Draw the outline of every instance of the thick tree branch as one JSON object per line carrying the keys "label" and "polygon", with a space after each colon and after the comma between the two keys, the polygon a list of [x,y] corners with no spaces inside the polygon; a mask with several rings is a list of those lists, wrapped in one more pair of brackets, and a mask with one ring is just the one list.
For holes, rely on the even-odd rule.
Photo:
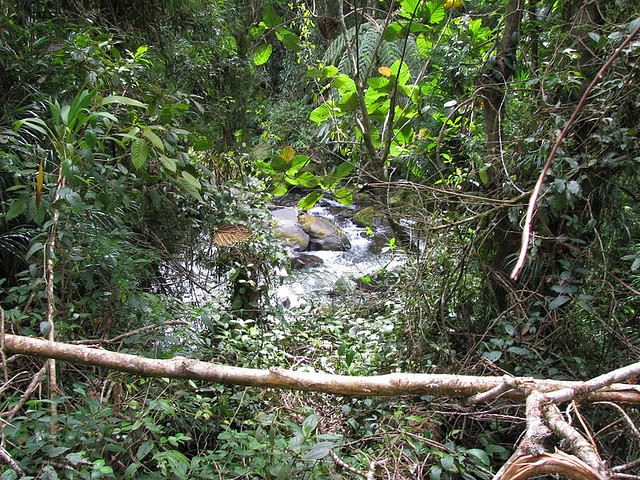
{"label": "thick tree branch", "polygon": [[[505,382],[503,377],[488,377],[439,374],[397,373],[365,377],[338,375],[316,372],[304,372],[273,368],[267,370],[228,366],[180,357],[166,360],[148,358],[100,349],[7,334],[5,338],[5,350],[10,353],[17,353],[103,367],[149,377],[160,377],[204,380],[223,384],[322,392],[340,395],[359,396],[376,396],[419,395],[427,394],[463,398],[494,389]],[[587,393],[581,398],[585,401],[609,401],[635,403],[640,404],[640,385],[614,384],[596,391]],[[512,381],[540,392],[551,392],[566,388],[578,389],[582,382],[572,382],[515,377]],[[523,400],[527,394],[522,389],[505,391],[502,397]]]}

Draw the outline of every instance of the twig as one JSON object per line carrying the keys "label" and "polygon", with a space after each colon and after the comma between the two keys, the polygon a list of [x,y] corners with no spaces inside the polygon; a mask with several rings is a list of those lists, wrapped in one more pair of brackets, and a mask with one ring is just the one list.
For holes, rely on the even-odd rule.
{"label": "twig", "polygon": [[5,463],[20,476],[25,476],[25,472],[22,470],[18,464],[4,448],[0,446],[0,459]]}
{"label": "twig", "polygon": [[350,472],[366,479],[368,475],[356,468],[349,465],[345,462],[332,450],[329,451],[330,455],[333,459],[334,463],[342,469]]}
{"label": "twig", "polygon": [[148,325],[116,336],[110,339],[86,339],[74,341],[70,341],[71,344],[97,344],[101,343],[110,344],[116,343],[125,338],[151,330],[163,327],[178,325],[188,325],[189,323],[183,320],[175,320],[171,321],[168,321],[164,323],[155,325]]}
{"label": "twig", "polygon": [[612,472],[620,472],[633,468],[640,466],[640,459],[637,459],[633,461],[626,464],[615,466],[611,468]]}
{"label": "twig", "polygon": [[365,476],[365,480],[375,480],[375,473],[376,469],[383,467],[387,460],[385,459],[386,460],[374,461],[370,463],[369,469],[366,475]]}
{"label": "twig", "polygon": [[48,368],[48,362],[52,360],[48,360],[44,365],[34,376],[32,380],[23,394],[16,405],[9,411],[0,415],[0,417],[6,417],[5,422],[7,422],[14,418],[22,407],[29,399],[38,386],[43,376],[46,372]]}
{"label": "twig", "polygon": [[[632,431],[639,440],[640,438],[640,430],[636,427],[634,423],[625,411],[618,405],[612,402],[601,401],[603,402],[597,402],[593,404],[598,404],[607,405],[612,407],[618,410],[625,420]],[[640,464],[640,460],[637,460],[638,464]]]}
{"label": "twig", "polygon": [[3,385],[0,385],[0,394],[4,392],[6,390],[10,388],[12,382],[18,378],[22,376],[27,374],[27,372],[19,372],[9,379],[7,379]]}
{"label": "twig", "polygon": [[622,43],[613,53],[600,69],[594,78],[585,90],[583,94],[569,119],[563,128],[552,148],[539,176],[531,195],[523,229],[520,249],[518,260],[510,276],[514,281],[518,279],[523,268],[526,260],[529,242],[531,234],[533,219],[536,212],[536,204],[549,169],[551,164],[570,129],[576,121],[578,115],[585,105],[586,101],[595,85],[603,78],[604,74],[626,46],[630,43],[640,30],[638,26]]}
{"label": "twig", "polygon": [[472,396],[466,399],[464,403],[468,405],[472,405],[477,403],[490,401],[498,397],[504,393],[512,389],[517,388],[515,384],[512,377],[506,375],[503,377],[505,382],[485,392],[480,393]]}

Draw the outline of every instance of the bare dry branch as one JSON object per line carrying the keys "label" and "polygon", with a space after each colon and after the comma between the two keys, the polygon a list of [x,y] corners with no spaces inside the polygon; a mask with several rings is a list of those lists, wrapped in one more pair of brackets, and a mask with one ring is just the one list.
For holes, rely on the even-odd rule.
{"label": "bare dry branch", "polygon": [[[225,384],[244,385],[248,386],[322,392],[340,395],[372,396],[422,395],[427,394],[463,398],[490,390],[504,383],[503,377],[487,377],[441,374],[399,373],[365,377],[336,375],[319,372],[302,372],[273,368],[268,370],[234,367],[179,357],[167,360],[154,359],[64,343],[7,334],[5,338],[5,350],[10,353],[20,353],[40,357],[104,367],[150,377],[197,379]],[[607,401],[640,403],[640,386],[635,385],[615,384],[587,394],[582,398],[586,401]],[[582,383],[550,380],[536,380],[517,376],[514,380],[538,392],[551,392],[565,388],[578,389]],[[526,393],[516,390],[505,392],[504,398],[524,399]]]}

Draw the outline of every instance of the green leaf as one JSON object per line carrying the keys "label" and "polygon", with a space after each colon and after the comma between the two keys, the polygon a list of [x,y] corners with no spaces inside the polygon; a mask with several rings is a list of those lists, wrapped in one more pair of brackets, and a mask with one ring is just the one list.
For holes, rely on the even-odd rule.
{"label": "green leaf", "polygon": [[389,24],[387,28],[385,29],[384,34],[384,39],[388,41],[392,41],[397,40],[403,37],[405,28],[398,22],[394,22]]}
{"label": "green leaf", "polygon": [[354,80],[349,77],[348,75],[344,74],[340,74],[333,79],[332,84],[342,94],[351,93],[356,91],[356,86]]}
{"label": "green leaf", "polygon": [[304,155],[297,155],[292,159],[290,168],[287,170],[286,174],[291,177],[295,176],[298,172],[308,164],[310,160],[308,156]]}
{"label": "green leaf", "polygon": [[302,460],[320,460],[328,456],[332,448],[333,448],[337,445],[335,443],[327,441],[323,441],[316,444],[307,452],[302,455]]}
{"label": "green leaf", "polygon": [[177,169],[177,165],[176,160],[168,157],[164,155],[160,155],[159,159],[164,168],[169,171],[173,173],[175,173]]}
{"label": "green leaf", "polygon": [[308,194],[304,197],[297,203],[297,207],[302,210],[307,210],[313,207],[320,199],[324,194],[320,191],[315,191]]}
{"label": "green leaf", "polygon": [[399,60],[396,60],[390,67],[393,76],[398,76],[398,85],[405,85],[409,80],[411,76],[409,69],[406,63]]}
{"label": "green leaf", "polygon": [[164,152],[165,147],[163,142],[158,135],[153,132],[152,130],[148,129],[144,129],[142,133],[144,137],[148,139],[154,147],[163,152]]}
{"label": "green leaf", "polygon": [[140,467],[140,464],[136,463],[131,463],[126,469],[124,473],[124,478],[128,480],[130,479],[137,478],[137,472]]}
{"label": "green leaf", "polygon": [[481,358],[485,358],[491,361],[491,362],[495,362],[501,358],[502,354],[502,352],[498,351],[491,351],[487,352],[484,352]]}
{"label": "green leaf", "polygon": [[276,38],[286,47],[291,50],[296,51],[301,50],[300,40],[299,36],[293,32],[283,27],[276,30]]}
{"label": "green leaf", "polygon": [[263,21],[266,27],[271,28],[275,27],[283,23],[284,18],[278,14],[275,8],[271,5],[267,5],[264,9],[262,21]]}
{"label": "green leaf", "polygon": [[145,458],[154,448],[155,446],[153,442],[147,441],[148,442],[143,442],[138,448],[136,454],[136,459],[141,460]]}
{"label": "green leaf", "polygon": [[176,179],[177,182],[183,190],[198,200],[203,201],[200,193],[201,187],[202,189],[200,182],[192,175],[186,171],[181,172],[181,176]]}
{"label": "green leaf", "polygon": [[352,205],[353,201],[353,192],[349,189],[345,188],[341,188],[336,190],[334,194],[335,199],[341,204],[347,206]]}
{"label": "green leaf", "polygon": [[58,456],[71,449],[68,447],[63,447],[59,446],[47,445],[45,449],[50,458],[53,458]]}
{"label": "green leaf", "polygon": [[9,221],[23,214],[26,209],[27,205],[27,201],[28,197],[20,197],[12,202],[6,215],[5,220]]}
{"label": "green leaf", "polygon": [[40,242],[36,242],[31,245],[31,246],[25,256],[25,259],[29,259],[32,255],[41,250],[44,248],[44,244]]}
{"label": "green leaf", "polygon": [[557,296],[559,297],[554,298],[554,299],[549,305],[550,310],[554,310],[558,308],[566,303],[570,301],[571,298],[567,296],[561,295]]}
{"label": "green leaf", "polygon": [[337,179],[341,179],[349,175],[353,172],[354,168],[353,164],[349,162],[343,162],[337,166],[332,172],[332,176]]}
{"label": "green leaf", "polygon": [[76,453],[70,453],[66,455],[65,454],[65,459],[74,466],[80,464],[84,464],[88,463],[86,459],[84,457],[84,452],[80,452]]}
{"label": "green leaf", "polygon": [[424,34],[420,34],[416,39],[416,47],[418,52],[421,57],[426,58],[430,55],[433,48],[433,42]]}
{"label": "green leaf", "polygon": [[478,449],[470,449],[466,451],[466,455],[470,455],[478,459],[483,465],[488,466],[490,465],[490,460],[488,455],[484,450]]}
{"label": "green leaf", "polygon": [[446,17],[446,13],[443,2],[435,1],[431,1],[426,4],[430,12],[429,21],[430,24],[436,24],[442,22]]}
{"label": "green leaf", "polygon": [[315,188],[319,183],[319,177],[313,173],[308,171],[302,173],[296,177],[292,179],[287,179],[291,185],[300,185],[306,188]]}
{"label": "green leaf", "polygon": [[276,197],[280,197],[285,195],[288,191],[288,189],[287,185],[283,182],[280,182],[275,185],[275,187],[271,190],[271,194]]}
{"label": "green leaf", "polygon": [[430,480],[441,480],[442,476],[442,470],[441,466],[433,465],[430,470],[429,475]]}
{"label": "green leaf", "polygon": [[273,50],[273,46],[269,43],[264,44],[260,45],[255,49],[253,56],[253,61],[256,66],[264,65],[269,59],[271,55]]}
{"label": "green leaf", "polygon": [[150,154],[149,148],[145,140],[138,138],[131,144],[131,160],[134,167],[138,170],[142,169],[145,166]]}
{"label": "green leaf", "polygon": [[110,104],[118,104],[139,107],[143,107],[141,108],[147,107],[147,104],[141,102],[136,100],[129,97],[114,95],[106,97],[102,100],[101,104],[102,106]]}
{"label": "green leaf", "polygon": [[310,120],[314,122],[318,125],[326,121],[335,115],[335,110],[333,104],[329,102],[325,102],[313,110],[309,116]]}
{"label": "green leaf", "polygon": [[302,428],[302,432],[305,437],[309,437],[313,432],[317,426],[318,422],[317,416],[315,414],[311,414],[303,421]]}
{"label": "green leaf", "polygon": [[458,473],[458,469],[455,464],[455,458],[451,455],[445,455],[441,460],[441,464],[443,469],[448,472],[454,473]]}
{"label": "green leaf", "polygon": [[507,348],[507,351],[514,354],[515,355],[529,357],[531,354],[530,350],[523,348],[514,346]]}

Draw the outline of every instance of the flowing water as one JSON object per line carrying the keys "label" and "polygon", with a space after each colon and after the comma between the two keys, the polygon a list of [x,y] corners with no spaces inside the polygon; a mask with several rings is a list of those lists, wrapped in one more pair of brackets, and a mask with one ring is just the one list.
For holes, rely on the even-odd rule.
{"label": "flowing water", "polygon": [[327,298],[328,294],[337,289],[346,288],[354,285],[353,279],[375,274],[384,268],[391,269],[403,263],[402,255],[390,252],[384,253],[372,252],[373,236],[367,234],[367,230],[355,225],[351,219],[356,210],[353,206],[347,207],[327,199],[323,199],[317,206],[307,212],[311,214],[327,218],[339,226],[351,241],[351,249],[347,251],[317,251],[307,252],[324,260],[322,265],[302,270],[297,270],[288,275],[285,270],[278,273],[283,276],[282,283],[277,289],[276,296],[283,304],[292,307],[301,306],[308,302],[317,302]]}

